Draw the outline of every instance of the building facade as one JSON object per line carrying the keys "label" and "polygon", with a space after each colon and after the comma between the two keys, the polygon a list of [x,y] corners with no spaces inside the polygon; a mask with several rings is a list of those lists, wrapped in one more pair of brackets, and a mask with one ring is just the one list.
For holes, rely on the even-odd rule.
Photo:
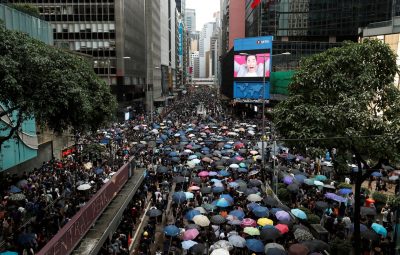
{"label": "building facade", "polygon": [[199,45],[199,78],[209,78],[209,65],[210,55],[211,37],[213,36],[214,30],[216,25],[215,22],[209,22],[205,24],[204,25],[202,31],[200,32]]}
{"label": "building facade", "polygon": [[196,10],[194,9],[185,9],[185,19],[187,30],[189,33],[190,35],[193,32],[197,31],[196,26]]}
{"label": "building facade", "polygon": [[246,2],[242,0],[221,0],[221,4],[220,19],[222,24],[221,27],[221,55],[229,51],[233,46],[233,40],[236,38],[245,38],[245,10]]}

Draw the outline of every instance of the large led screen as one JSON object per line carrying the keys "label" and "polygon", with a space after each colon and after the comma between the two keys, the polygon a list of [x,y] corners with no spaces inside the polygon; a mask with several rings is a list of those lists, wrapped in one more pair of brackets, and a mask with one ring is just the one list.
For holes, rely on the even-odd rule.
{"label": "large led screen", "polygon": [[264,78],[264,70],[265,72],[265,77],[270,77],[270,53],[261,53],[243,52],[240,54],[236,54],[234,57],[234,78]]}

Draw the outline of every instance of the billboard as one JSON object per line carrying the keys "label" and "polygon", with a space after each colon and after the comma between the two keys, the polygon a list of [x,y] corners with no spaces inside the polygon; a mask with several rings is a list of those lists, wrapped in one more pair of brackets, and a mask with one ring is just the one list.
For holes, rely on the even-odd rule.
{"label": "billboard", "polygon": [[[255,37],[239,39],[234,39],[234,70],[233,74],[234,80],[233,97],[236,99],[248,99],[253,100],[264,99],[269,99],[270,92],[269,91],[270,87],[269,82],[272,64],[272,46],[273,36],[264,36],[262,37]],[[264,78],[265,80],[265,88],[264,85]]]}

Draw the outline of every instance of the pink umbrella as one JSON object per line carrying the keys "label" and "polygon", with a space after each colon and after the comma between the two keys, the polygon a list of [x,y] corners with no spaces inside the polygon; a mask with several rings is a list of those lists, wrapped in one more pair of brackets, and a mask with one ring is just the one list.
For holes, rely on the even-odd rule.
{"label": "pink umbrella", "polygon": [[205,177],[209,176],[209,173],[207,171],[202,171],[197,175],[201,177]]}
{"label": "pink umbrella", "polygon": [[200,187],[196,186],[191,186],[191,188],[190,186],[188,190],[191,191],[195,191],[200,190]]}
{"label": "pink umbrella", "polygon": [[189,229],[184,232],[183,235],[182,239],[186,241],[188,240],[192,240],[196,238],[199,234],[199,231],[195,228],[193,229]]}
{"label": "pink umbrella", "polygon": [[244,158],[240,156],[236,156],[235,159],[239,161],[245,160],[244,159]]}
{"label": "pink umbrella", "polygon": [[282,233],[280,234],[284,234],[290,231],[289,230],[289,229],[287,225],[283,224],[278,224],[274,227],[276,228]]}
{"label": "pink umbrella", "polygon": [[192,145],[190,145],[190,144],[185,147],[188,149],[192,149],[193,148]]}
{"label": "pink umbrella", "polygon": [[256,221],[254,219],[248,218],[244,218],[246,219],[243,219],[241,223],[241,227],[256,227],[257,225]]}

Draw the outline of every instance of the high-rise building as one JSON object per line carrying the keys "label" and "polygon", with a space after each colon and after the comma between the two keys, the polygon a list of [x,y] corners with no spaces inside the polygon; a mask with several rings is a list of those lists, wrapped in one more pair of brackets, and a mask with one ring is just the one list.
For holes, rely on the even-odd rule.
{"label": "high-rise building", "polygon": [[192,77],[195,78],[199,78],[199,52],[197,51],[193,51],[191,54],[190,66],[192,67]]}
{"label": "high-rise building", "polygon": [[202,31],[200,32],[199,45],[199,78],[209,78],[209,68],[207,68],[209,65],[209,54],[211,43],[211,38],[213,34],[215,27],[215,22],[209,22],[205,24],[204,25]]}
{"label": "high-rise building", "polygon": [[176,8],[178,12],[182,15],[183,18],[185,14],[186,4],[186,0],[175,0],[176,4]]}
{"label": "high-rise building", "polygon": [[145,59],[145,39],[144,8],[145,0],[129,1],[107,1],[97,0],[87,1],[31,0],[9,0],[15,3],[28,3],[36,5],[39,9],[42,17],[51,23],[53,28],[55,46],[75,51],[93,56],[94,68],[96,73],[111,85],[112,91],[116,94],[119,101],[129,101],[143,96],[143,88],[146,76]]}
{"label": "high-rise building", "polygon": [[253,9],[250,6],[253,0],[246,0],[245,16],[246,32],[246,37],[270,35],[274,35],[273,54],[279,54],[285,52],[290,52],[291,56],[280,57],[276,57],[273,63],[273,70],[279,70],[292,69],[297,67],[300,59],[305,56],[321,52],[331,47],[336,47],[346,40],[357,41],[359,35],[358,28],[363,27],[372,22],[390,20],[392,16],[398,12],[400,0],[357,0],[353,1],[341,0],[322,1],[318,0],[283,0],[279,1],[269,0],[264,0],[257,8]]}
{"label": "high-rise building", "polygon": [[189,33],[189,34],[196,31],[196,10],[194,9],[186,9],[185,12],[185,18],[187,30]]}
{"label": "high-rise building", "polygon": [[233,42],[235,38],[245,38],[245,1],[241,0],[221,0],[221,9],[220,13],[221,13],[220,19],[222,23],[221,28],[221,46],[222,54],[224,54],[228,51],[233,47]]}

